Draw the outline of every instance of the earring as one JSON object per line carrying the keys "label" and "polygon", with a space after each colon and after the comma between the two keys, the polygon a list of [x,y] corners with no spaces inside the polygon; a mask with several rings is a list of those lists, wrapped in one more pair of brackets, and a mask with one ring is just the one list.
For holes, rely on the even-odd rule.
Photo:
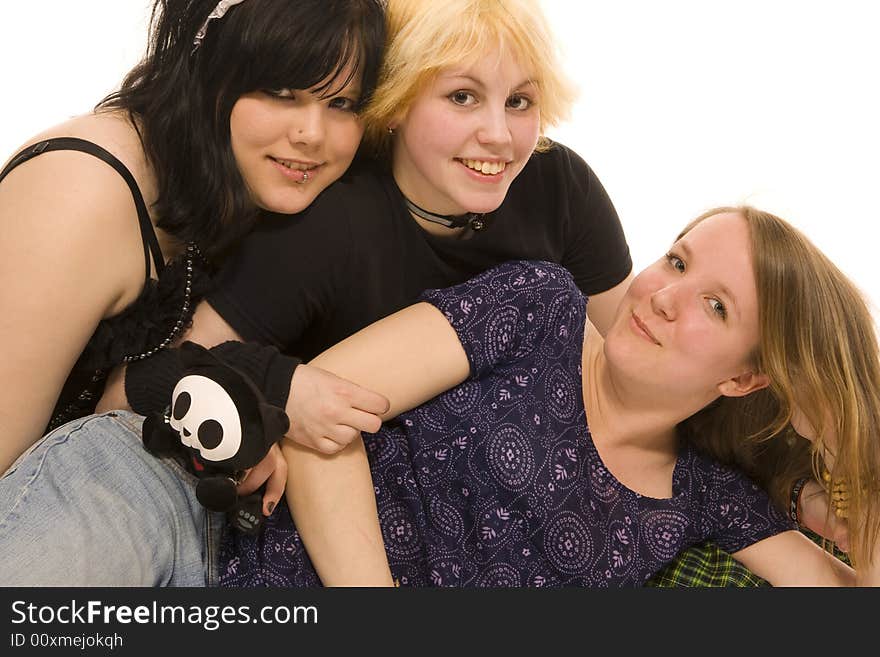
{"label": "earring", "polygon": [[388,134],[392,136],[396,133],[395,132],[394,128],[390,127],[388,127],[387,130]]}

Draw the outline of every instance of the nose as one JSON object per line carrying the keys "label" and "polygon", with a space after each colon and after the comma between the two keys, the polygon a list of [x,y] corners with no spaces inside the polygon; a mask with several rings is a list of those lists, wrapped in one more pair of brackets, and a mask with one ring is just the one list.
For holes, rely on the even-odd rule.
{"label": "nose", "polygon": [[512,142],[512,138],[508,120],[508,115],[504,103],[499,106],[487,105],[480,115],[480,124],[476,136],[479,143],[485,145],[507,145]]}
{"label": "nose", "polygon": [[191,436],[191,432],[185,427],[183,429],[183,435],[188,438],[189,437]]}
{"label": "nose", "polygon": [[677,286],[673,283],[660,288],[653,292],[650,297],[651,307],[655,314],[669,321],[673,321],[677,314]]}
{"label": "nose", "polygon": [[322,105],[318,102],[309,102],[292,110],[296,114],[292,117],[289,129],[289,140],[294,144],[308,146],[315,146],[321,143],[324,137],[324,118]]}

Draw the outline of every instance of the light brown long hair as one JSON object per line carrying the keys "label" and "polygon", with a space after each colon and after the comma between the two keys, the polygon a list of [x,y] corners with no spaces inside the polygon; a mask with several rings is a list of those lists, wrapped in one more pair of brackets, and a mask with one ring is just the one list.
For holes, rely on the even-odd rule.
{"label": "light brown long hair", "polygon": [[[705,218],[728,211],[743,215],[749,226],[759,311],[760,339],[753,358],[757,370],[768,375],[770,387],[742,398],[723,397],[679,426],[686,438],[722,460],[740,466],[770,491],[776,502],[787,508],[790,488],[798,477],[811,474],[821,481],[820,470],[828,466],[833,482],[845,482],[850,492],[848,524],[852,565],[869,565],[880,530],[880,356],[874,323],[866,302],[859,290],[812,242],[790,224],[776,216],[748,206],[716,208],[703,214],[688,226],[682,235]],[[796,436],[790,424],[793,408],[801,409],[817,433],[813,443]]]}

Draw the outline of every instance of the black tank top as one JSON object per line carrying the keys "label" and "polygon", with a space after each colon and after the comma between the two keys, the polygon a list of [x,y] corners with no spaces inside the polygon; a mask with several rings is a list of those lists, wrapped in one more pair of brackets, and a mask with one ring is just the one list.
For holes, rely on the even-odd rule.
{"label": "black tank top", "polygon": [[[179,258],[165,263],[142,195],[131,173],[115,156],[96,144],[79,138],[64,137],[48,139],[30,146],[18,153],[0,173],[0,182],[17,166],[45,152],[68,150],[80,151],[98,158],[118,172],[130,189],[135,205],[143,243],[145,263],[145,284],[138,298],[119,314],[101,321],[70,373],[62,389],[46,431],[50,431],[73,419],[92,413],[103,391],[107,374],[127,356],[145,352],[161,343],[179,318],[184,295],[186,275],[184,258]],[[187,325],[191,322],[192,309],[207,291],[210,280],[205,262],[199,258],[195,263]],[[150,278],[151,257],[159,280]]]}

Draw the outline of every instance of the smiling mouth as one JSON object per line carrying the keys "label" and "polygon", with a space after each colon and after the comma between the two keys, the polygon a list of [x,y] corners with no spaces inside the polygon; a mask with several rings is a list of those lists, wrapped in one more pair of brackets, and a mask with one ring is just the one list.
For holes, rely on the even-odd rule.
{"label": "smiling mouth", "polygon": [[315,163],[306,163],[290,160],[284,160],[276,158],[270,156],[269,159],[284,170],[287,175],[297,184],[304,184],[308,182],[311,176],[313,178],[315,171],[323,164]]}
{"label": "smiling mouth", "polygon": [[486,176],[495,176],[504,172],[508,162],[489,161],[481,160],[456,158],[456,161],[460,162],[466,167],[471,170]]}
{"label": "smiling mouth", "polygon": [[305,171],[310,171],[321,165],[318,163],[305,163],[292,160],[278,159],[279,158],[269,157],[274,161],[284,167],[292,170]]}
{"label": "smiling mouth", "polygon": [[658,346],[662,346],[661,344],[651,332],[635,312],[633,312],[631,316],[633,322],[636,326],[639,331],[644,334],[644,336]]}

